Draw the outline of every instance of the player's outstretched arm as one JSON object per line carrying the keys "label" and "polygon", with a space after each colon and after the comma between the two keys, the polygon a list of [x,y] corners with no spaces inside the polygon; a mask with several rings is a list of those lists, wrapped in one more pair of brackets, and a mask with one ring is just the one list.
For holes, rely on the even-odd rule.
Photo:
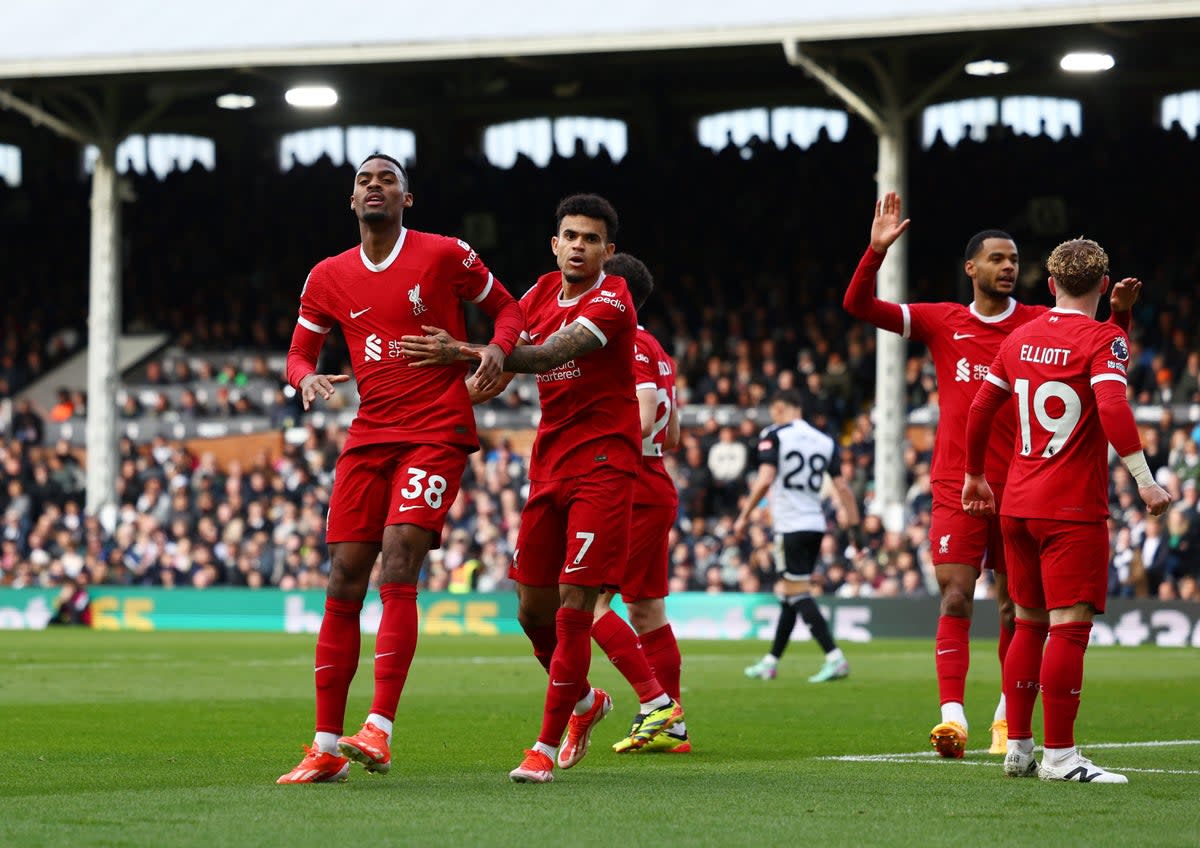
{"label": "player's outstretched arm", "polygon": [[[542,345],[525,345],[515,348],[502,362],[502,371],[520,373],[539,373],[547,371],[601,347],[603,342],[590,329],[578,322],[573,322],[551,335]],[[443,364],[472,359],[483,360],[487,346],[463,342],[455,339],[444,330],[436,327],[423,327],[427,336],[402,336],[401,341],[402,352],[413,360],[409,366],[416,367]]]}
{"label": "player's outstretched arm", "polygon": [[908,228],[910,220],[901,218],[901,199],[895,192],[888,192],[875,206],[875,213],[872,224],[870,245],[860,260],[844,296],[843,304],[846,311],[856,318],[867,321],[879,328],[896,333],[904,333],[904,316],[900,305],[876,298],[876,278],[887,250]]}
{"label": "player's outstretched arm", "polygon": [[503,370],[520,373],[541,373],[559,366],[573,359],[581,357],[601,347],[604,343],[592,330],[577,320],[550,335],[542,345],[527,345],[516,348],[504,361]]}

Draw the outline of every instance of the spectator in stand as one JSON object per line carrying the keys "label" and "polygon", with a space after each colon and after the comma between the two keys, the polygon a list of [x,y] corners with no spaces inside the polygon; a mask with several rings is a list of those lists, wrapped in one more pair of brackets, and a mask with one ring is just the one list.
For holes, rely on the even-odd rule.
{"label": "spectator in stand", "polygon": [[59,423],[67,421],[71,418],[74,412],[74,407],[71,401],[71,392],[69,388],[63,387],[58,389],[56,394],[57,400],[50,410],[49,415],[50,420]]}
{"label": "spectator in stand", "polygon": [[730,513],[736,510],[739,497],[745,486],[743,478],[748,468],[749,451],[745,443],[737,439],[736,432],[732,426],[722,426],[719,431],[718,440],[708,449],[707,462],[712,488],[712,508],[718,513]]}

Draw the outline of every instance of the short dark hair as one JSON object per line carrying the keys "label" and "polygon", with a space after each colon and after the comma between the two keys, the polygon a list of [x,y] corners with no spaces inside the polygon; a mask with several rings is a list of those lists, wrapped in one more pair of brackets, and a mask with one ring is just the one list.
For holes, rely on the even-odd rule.
{"label": "short dark hair", "polygon": [[596,194],[575,194],[562,199],[556,209],[555,233],[557,233],[565,216],[578,215],[604,221],[606,228],[606,241],[612,242],[619,228],[619,221],[615,209],[608,200]]}
{"label": "short dark hair", "polygon": [[374,152],[364,158],[358,167],[359,170],[369,161],[373,159],[383,159],[397,166],[403,179],[406,191],[410,185],[409,177],[405,166],[399,160],[392,156],[381,152]]}
{"label": "short dark hair", "polygon": [[970,261],[978,254],[984,242],[990,238],[995,238],[1007,240],[1015,242],[1015,239],[1007,232],[997,229],[986,229],[973,235],[967,243],[964,254],[964,261]]}
{"label": "short dark hair", "polygon": [[654,288],[654,280],[650,271],[642,261],[628,253],[616,253],[603,264],[605,272],[624,278],[634,303],[635,309],[640,311]]}
{"label": "short dark hair", "polygon": [[798,391],[790,389],[784,389],[776,392],[771,398],[770,404],[780,403],[792,406],[798,408],[802,408],[802,397]]}

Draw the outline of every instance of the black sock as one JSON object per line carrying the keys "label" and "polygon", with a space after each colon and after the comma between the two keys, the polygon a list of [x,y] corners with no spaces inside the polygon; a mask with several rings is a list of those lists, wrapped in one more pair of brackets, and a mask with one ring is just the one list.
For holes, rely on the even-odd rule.
{"label": "black sock", "polygon": [[794,606],[785,599],[781,603],[781,610],[772,647],[770,653],[777,659],[782,657],[794,629],[797,617],[797,612]]}
{"label": "black sock", "polygon": [[805,593],[792,599],[795,606],[811,633],[822,649],[827,654],[835,649],[836,645],[833,639],[827,622],[811,596]]}

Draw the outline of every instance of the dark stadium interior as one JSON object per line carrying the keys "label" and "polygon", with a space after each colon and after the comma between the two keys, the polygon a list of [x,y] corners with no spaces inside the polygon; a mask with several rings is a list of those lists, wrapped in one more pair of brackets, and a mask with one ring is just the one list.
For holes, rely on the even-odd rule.
{"label": "dark stadium interior", "polygon": [[[493,243],[473,242],[496,275],[518,294],[553,265],[548,246],[556,200],[575,191],[596,191],[611,198],[623,218],[617,244],[647,261],[660,284],[642,319],[678,358],[688,402],[697,406],[759,406],[769,392],[791,382],[805,393],[807,412],[844,440],[856,495],[869,504],[873,440],[864,411],[874,392],[874,332],[844,314],[841,295],[868,238],[878,142],[866,123],[852,115],[845,139],[779,149],[768,141],[712,152],[695,139],[698,117],[727,109],[787,105],[845,108],[774,45],[707,50],[336,67],[306,76],[334,86],[343,94],[335,115],[303,114],[282,105],[281,92],[298,77],[292,68],[7,82],[4,88],[87,122],[91,103],[125,130],[197,133],[216,139],[217,169],[122,178],[122,294],[125,332],[169,332],[165,409],[131,408],[128,418],[177,415],[181,385],[204,391],[208,407],[304,426],[275,373],[255,374],[252,360],[221,374],[230,350],[279,357],[291,336],[300,284],[315,261],[355,244],[356,228],[347,208],[351,171],[326,161],[279,173],[278,136],[308,126],[366,124],[410,128],[418,136],[409,227],[454,235],[489,220]],[[1133,400],[1167,407],[1200,403],[1200,331],[1197,324],[1200,236],[1189,195],[1200,182],[1200,137],[1158,124],[1159,98],[1198,87],[1200,21],[1188,20],[803,45],[851,84],[877,91],[873,61],[907,101],[963,60],[1004,54],[1013,72],[980,80],[957,72],[926,102],[1015,94],[1066,96],[1082,101],[1083,133],[1057,141],[994,129],[986,140],[920,148],[918,108],[909,125],[909,300],[965,299],[970,288],[960,269],[963,244],[977,230],[995,226],[1013,233],[1022,251],[1022,301],[1049,303],[1041,261],[1057,241],[1083,233],[1108,247],[1114,276],[1139,276],[1146,284],[1134,318]],[[123,443],[122,502],[144,516],[120,531],[78,514],[80,478],[71,453],[30,435],[34,417],[53,418],[54,410],[26,410],[18,399],[0,470],[2,582],[20,585],[61,576],[78,559],[112,582],[320,586],[325,558],[319,527],[342,429],[315,426],[277,462],[220,470],[168,443]],[[0,111],[0,141],[22,149],[24,182],[14,189],[0,180],[6,307],[0,328],[0,399],[11,398],[86,341],[89,198],[79,147],[11,112]],[[717,422],[691,426],[674,464],[684,503],[675,553],[677,588],[756,591],[770,584],[769,539],[761,527],[741,546],[724,541],[753,463],[755,422],[747,417],[723,437]],[[1123,471],[1113,486],[1113,592],[1196,597],[1200,566],[1198,426],[1165,418],[1146,424],[1147,454],[1182,500],[1163,525],[1135,509]],[[477,559],[476,586],[499,588],[521,501],[525,459],[491,443],[473,462],[442,553],[429,567],[427,586],[447,585],[462,562]],[[909,527],[904,534],[885,534],[877,519],[859,536],[842,533],[825,554],[825,590],[924,595],[928,487],[926,446],[910,449]],[[544,169],[523,157],[509,170],[490,165],[481,153],[481,131],[493,122],[545,115],[598,115],[627,121],[630,147],[624,158],[555,155]],[[1054,65],[1063,49],[1084,47],[1111,51],[1119,63],[1111,78],[1068,77]],[[922,350],[910,350],[909,408],[924,407],[935,391]],[[214,95],[232,90],[255,95],[262,108],[231,113],[213,106]],[[211,376],[172,380],[174,364],[185,358],[213,363]],[[145,363],[124,377],[129,386],[153,385],[155,367]],[[335,339],[325,350],[328,369],[351,367]]]}

